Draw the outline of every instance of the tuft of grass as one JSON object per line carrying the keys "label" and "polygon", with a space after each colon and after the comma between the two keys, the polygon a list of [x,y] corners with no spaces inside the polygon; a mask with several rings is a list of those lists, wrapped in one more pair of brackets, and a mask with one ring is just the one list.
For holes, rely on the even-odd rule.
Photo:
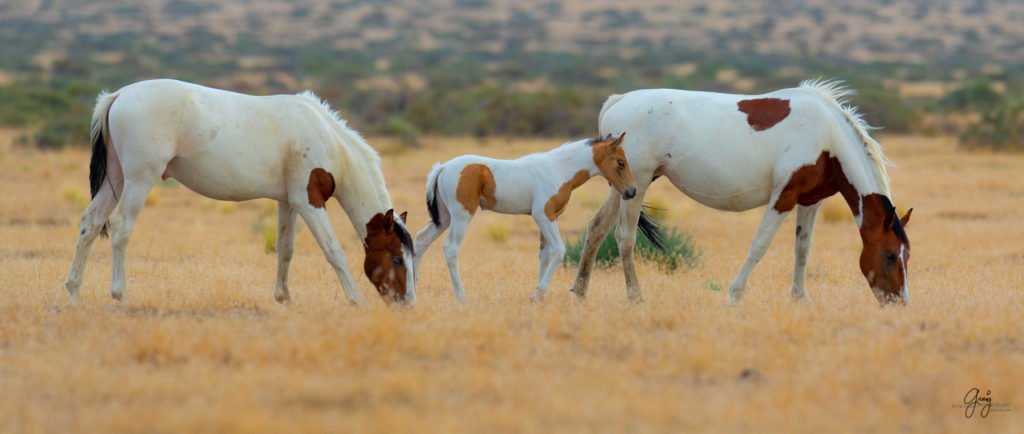
{"label": "tuft of grass", "polygon": [[718,292],[722,291],[722,287],[717,283],[713,281],[709,280],[708,280],[703,283],[704,288],[705,288],[712,291]]}
{"label": "tuft of grass", "polygon": [[145,205],[150,206],[148,205],[153,205],[159,202],[160,197],[160,193],[158,189],[151,189],[147,196],[145,201]]}
{"label": "tuft of grass", "polygon": [[237,205],[233,202],[228,202],[224,201],[226,202],[221,202],[219,206],[220,211],[224,214],[230,214],[235,211]]}
{"label": "tuft of grass", "polygon": [[276,253],[276,238],[277,224],[265,224],[262,232],[265,244],[265,253]]}
{"label": "tuft of grass", "polygon": [[506,225],[502,223],[492,223],[487,228],[487,234],[488,238],[492,240],[500,243],[504,243],[508,241],[508,229]]}
{"label": "tuft of grass", "polygon": [[[691,270],[699,264],[702,255],[691,235],[677,228],[673,227],[666,232],[662,243],[665,247],[665,252],[658,250],[654,245],[642,232],[638,230],[634,247],[634,251],[640,260],[659,264],[669,271],[677,270],[681,265]],[[598,249],[595,262],[597,266],[606,267],[614,265],[620,259],[620,253],[614,235],[617,227],[613,227],[603,241]],[[567,245],[563,265],[567,267],[579,264],[581,258],[585,237],[582,237],[576,241]]]}

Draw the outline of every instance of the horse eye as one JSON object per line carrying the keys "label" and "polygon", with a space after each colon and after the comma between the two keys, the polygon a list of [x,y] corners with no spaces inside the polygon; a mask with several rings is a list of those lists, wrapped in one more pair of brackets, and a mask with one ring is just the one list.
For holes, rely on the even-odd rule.
{"label": "horse eye", "polygon": [[621,160],[618,160],[617,162],[619,170],[620,169],[624,169],[625,167],[625,162]]}
{"label": "horse eye", "polygon": [[403,261],[402,258],[397,257],[393,257],[395,258],[392,258],[392,262],[397,265],[401,265]]}
{"label": "horse eye", "polygon": [[886,260],[890,263],[894,264],[897,262],[898,258],[897,254],[891,253],[887,253],[885,256]]}

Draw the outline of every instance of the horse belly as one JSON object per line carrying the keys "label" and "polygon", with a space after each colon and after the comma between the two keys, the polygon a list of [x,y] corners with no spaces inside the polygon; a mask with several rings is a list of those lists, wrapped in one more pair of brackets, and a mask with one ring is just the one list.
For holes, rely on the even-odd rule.
{"label": "horse belly", "polygon": [[767,204],[771,195],[770,171],[757,168],[748,168],[748,170],[740,170],[734,166],[730,167],[719,167],[710,162],[690,161],[667,169],[665,174],[676,187],[685,194],[705,206],[726,211],[744,211]]}
{"label": "horse belly", "polygon": [[174,178],[190,189],[204,196],[218,200],[237,201],[265,198],[280,200],[285,198],[286,192],[280,163],[250,155],[234,155],[230,158],[217,158],[216,153],[207,153],[199,158],[181,155],[174,158],[168,165],[164,176]]}

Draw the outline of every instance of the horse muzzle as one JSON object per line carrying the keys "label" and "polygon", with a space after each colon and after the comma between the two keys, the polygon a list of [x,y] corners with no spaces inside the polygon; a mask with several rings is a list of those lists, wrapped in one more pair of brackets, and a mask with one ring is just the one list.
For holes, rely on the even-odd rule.
{"label": "horse muzzle", "polygon": [[636,188],[633,186],[629,186],[625,188],[624,188],[622,192],[622,196],[623,200],[629,200],[635,197],[636,195]]}

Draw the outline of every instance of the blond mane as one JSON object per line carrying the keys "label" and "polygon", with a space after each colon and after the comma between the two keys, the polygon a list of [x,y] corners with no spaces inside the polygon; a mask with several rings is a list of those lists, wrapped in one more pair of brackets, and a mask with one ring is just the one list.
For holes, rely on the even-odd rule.
{"label": "blond mane", "polygon": [[840,79],[826,80],[820,79],[805,80],[800,83],[800,88],[815,92],[834,105],[852,125],[860,138],[868,156],[875,166],[874,173],[887,196],[891,195],[890,183],[885,166],[894,166],[884,155],[881,145],[868,134],[869,130],[878,129],[869,125],[855,106],[850,105],[848,98],[857,92],[850,88]]}

